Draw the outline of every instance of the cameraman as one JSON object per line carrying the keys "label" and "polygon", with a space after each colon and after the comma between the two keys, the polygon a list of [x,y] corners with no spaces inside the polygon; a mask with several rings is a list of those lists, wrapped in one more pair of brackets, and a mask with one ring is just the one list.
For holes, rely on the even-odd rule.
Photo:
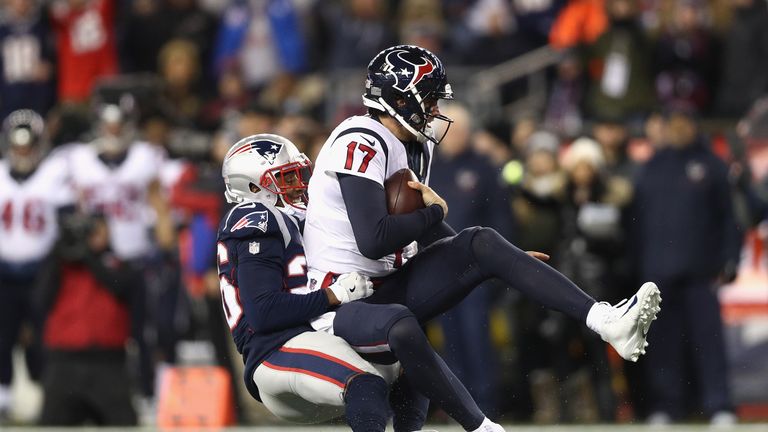
{"label": "cameraman", "polygon": [[98,425],[135,425],[137,420],[131,400],[131,387],[125,363],[125,345],[130,333],[129,294],[138,273],[128,265],[118,260],[110,250],[108,225],[102,216],[70,212],[61,217],[60,238],[46,266],[40,291],[41,308],[46,317],[43,336],[47,359],[42,381],[44,400],[40,422],[45,425],[75,425],[90,421]]}

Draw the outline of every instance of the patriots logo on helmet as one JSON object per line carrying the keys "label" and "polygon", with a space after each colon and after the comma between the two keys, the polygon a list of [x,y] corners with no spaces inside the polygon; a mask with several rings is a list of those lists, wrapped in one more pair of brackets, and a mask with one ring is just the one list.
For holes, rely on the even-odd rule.
{"label": "patriots logo on helmet", "polygon": [[252,227],[260,230],[263,232],[267,232],[268,222],[268,211],[255,211],[245,215],[233,225],[230,231],[234,232],[241,229]]}
{"label": "patriots logo on helmet", "polygon": [[428,58],[421,56],[414,56],[406,50],[395,50],[386,55],[387,70],[394,75],[396,81],[393,87],[402,92],[404,92],[419,83],[423,77],[435,70],[435,66]]}
{"label": "patriots logo on helmet", "polygon": [[232,156],[240,153],[244,153],[253,150],[257,152],[271,164],[273,164],[277,156],[283,147],[282,143],[264,140],[252,142],[244,146],[232,154]]}

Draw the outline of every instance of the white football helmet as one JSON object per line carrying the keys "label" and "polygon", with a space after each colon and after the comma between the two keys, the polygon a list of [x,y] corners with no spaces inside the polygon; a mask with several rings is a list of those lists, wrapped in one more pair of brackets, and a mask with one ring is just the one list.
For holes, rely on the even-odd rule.
{"label": "white football helmet", "polygon": [[[307,198],[306,191],[311,172],[311,162],[291,141],[281,136],[270,134],[257,134],[242,139],[232,146],[225,157],[222,168],[222,174],[226,187],[225,197],[229,203],[237,203],[256,201],[272,205],[278,204],[279,200],[288,205],[301,209],[306,208]],[[251,184],[259,190],[255,192],[251,190]]]}
{"label": "white football helmet", "polygon": [[14,110],[3,122],[0,150],[7,160],[13,171],[23,174],[31,173],[36,168],[47,152],[47,143],[44,137],[44,121],[40,115],[29,109]]}
{"label": "white football helmet", "polygon": [[126,93],[107,101],[105,97],[97,95],[94,102],[94,138],[92,143],[100,154],[117,155],[126,152],[137,137],[136,122],[138,113],[138,109],[135,99],[131,94]]}

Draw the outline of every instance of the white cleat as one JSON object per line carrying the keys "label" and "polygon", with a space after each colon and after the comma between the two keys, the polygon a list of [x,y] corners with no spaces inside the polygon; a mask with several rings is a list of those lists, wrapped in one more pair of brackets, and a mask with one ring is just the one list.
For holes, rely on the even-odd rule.
{"label": "white cleat", "polygon": [[611,344],[621,357],[627,360],[636,362],[640,355],[645,354],[648,344],[646,340],[648,331],[653,320],[655,320],[660,309],[661,298],[659,289],[654,282],[645,282],[634,296],[613,306],[606,312],[604,321],[601,326],[600,334],[603,340]]}
{"label": "white cleat", "polygon": [[503,427],[491,421],[486,417],[483,421],[479,428],[478,428],[471,432],[505,432]]}

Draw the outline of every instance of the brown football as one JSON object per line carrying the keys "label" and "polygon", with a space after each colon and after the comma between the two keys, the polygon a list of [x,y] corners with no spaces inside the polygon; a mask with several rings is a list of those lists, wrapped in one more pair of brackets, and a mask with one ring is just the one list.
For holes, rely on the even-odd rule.
{"label": "brown football", "polygon": [[418,179],[413,171],[407,168],[403,168],[395,173],[386,180],[384,184],[387,201],[387,206],[389,214],[406,214],[425,207],[421,192],[408,186],[407,181],[418,181]]}

